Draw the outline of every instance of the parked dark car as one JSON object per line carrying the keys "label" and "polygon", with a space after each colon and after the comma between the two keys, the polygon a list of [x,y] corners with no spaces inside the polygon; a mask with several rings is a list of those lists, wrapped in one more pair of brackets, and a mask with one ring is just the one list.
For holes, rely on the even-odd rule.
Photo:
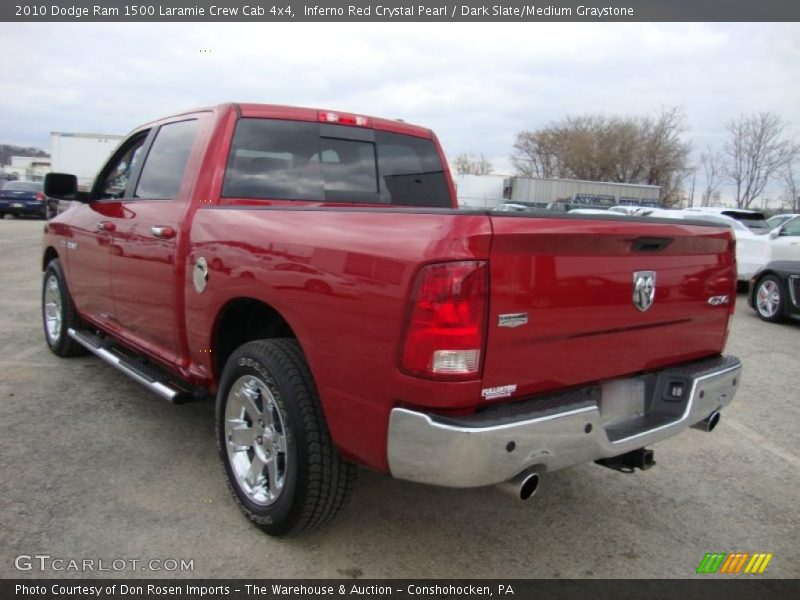
{"label": "parked dark car", "polygon": [[19,181],[7,181],[0,190],[0,219],[7,214],[12,214],[17,217],[26,216],[36,216],[47,219],[54,217],[58,212],[58,200],[46,197],[43,191],[43,184],[39,182]]}
{"label": "parked dark car", "polygon": [[753,307],[760,318],[766,321],[775,322],[790,318],[800,319],[800,261],[775,261],[770,263],[752,278],[747,302]]}

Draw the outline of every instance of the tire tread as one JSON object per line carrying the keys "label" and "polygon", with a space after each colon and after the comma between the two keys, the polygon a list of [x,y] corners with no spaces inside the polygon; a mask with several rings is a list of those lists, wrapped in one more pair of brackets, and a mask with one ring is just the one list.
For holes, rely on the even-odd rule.
{"label": "tire tread", "polygon": [[[289,535],[318,529],[333,519],[346,503],[353,491],[357,471],[355,466],[343,460],[333,445],[313,378],[297,341],[293,339],[278,338],[248,342],[235,351],[229,359],[229,365],[235,365],[238,358],[245,355],[259,358],[280,382],[280,392],[285,401],[294,403],[300,415],[299,423],[291,424],[304,442],[304,448],[298,448],[298,458],[302,452],[304,468],[299,468],[295,502],[300,502],[285,524],[265,523],[263,518],[249,510],[241,501],[232,482],[228,481],[229,487],[237,502],[251,521],[271,535]],[[220,447],[221,456],[225,461],[224,448]]]}
{"label": "tire tread", "polygon": [[[62,331],[59,340],[55,346],[49,344],[45,330],[45,339],[53,353],[64,358],[80,356],[87,354],[87,350],[75,340],[68,336],[67,329],[72,328],[78,329],[80,325],[80,319],[74,306],[59,258],[55,258],[48,263],[43,280],[43,287],[51,270],[58,278],[62,304]],[[42,304],[44,301],[44,286],[42,292]],[[44,314],[42,314],[43,325],[46,329],[44,321]]]}

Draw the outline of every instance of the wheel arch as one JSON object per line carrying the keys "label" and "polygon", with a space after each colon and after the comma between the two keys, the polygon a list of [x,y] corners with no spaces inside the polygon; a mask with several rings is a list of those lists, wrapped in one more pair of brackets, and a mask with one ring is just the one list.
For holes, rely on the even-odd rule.
{"label": "wheel arch", "polygon": [[51,261],[55,259],[60,258],[58,253],[53,246],[48,246],[45,250],[43,254],[42,271],[46,270],[48,265]]}
{"label": "wheel arch", "polygon": [[276,309],[262,300],[250,297],[238,297],[228,300],[219,310],[215,319],[211,337],[212,359],[212,370],[215,382],[219,382],[226,362],[233,352],[242,344],[258,339],[281,338],[295,339],[300,346],[300,341],[286,318]]}

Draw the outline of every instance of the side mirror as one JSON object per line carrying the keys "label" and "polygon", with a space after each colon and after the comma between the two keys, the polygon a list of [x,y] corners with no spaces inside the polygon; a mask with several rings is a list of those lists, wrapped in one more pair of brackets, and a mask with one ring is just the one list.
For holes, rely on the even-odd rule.
{"label": "side mirror", "polygon": [[78,191],[77,177],[75,175],[51,172],[45,175],[43,187],[44,194],[49,197],[65,200],[77,200],[81,202],[88,202],[88,195]]}
{"label": "side mirror", "polygon": [[769,232],[769,238],[774,240],[775,239],[781,235],[782,235],[782,232],[783,228],[779,226]]}

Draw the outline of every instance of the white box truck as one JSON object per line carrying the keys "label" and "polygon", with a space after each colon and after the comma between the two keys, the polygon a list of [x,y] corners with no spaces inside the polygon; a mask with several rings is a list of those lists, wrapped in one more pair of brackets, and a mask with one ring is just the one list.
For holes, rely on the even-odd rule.
{"label": "white box truck", "polygon": [[65,132],[52,131],[51,136],[51,171],[61,173],[69,173],[77,176],[80,190],[88,190],[101,167],[120,142],[125,137],[121,135]]}

